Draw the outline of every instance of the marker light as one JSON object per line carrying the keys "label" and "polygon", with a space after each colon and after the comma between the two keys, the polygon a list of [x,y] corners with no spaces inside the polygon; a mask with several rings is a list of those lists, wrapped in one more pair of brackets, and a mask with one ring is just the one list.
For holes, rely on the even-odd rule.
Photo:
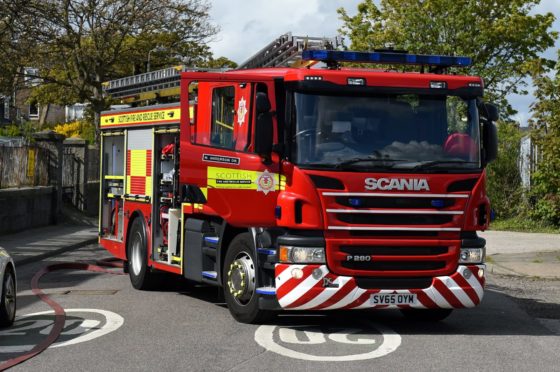
{"label": "marker light", "polygon": [[447,87],[447,83],[443,81],[431,81],[430,84],[430,88],[435,89],[446,89]]}
{"label": "marker light", "polygon": [[360,207],[362,204],[362,199],[356,198],[349,198],[348,201],[351,206],[356,207]]}
{"label": "marker light", "polygon": [[443,208],[445,205],[445,201],[441,199],[435,199],[431,200],[431,205],[436,208]]}
{"label": "marker light", "polygon": [[401,53],[385,52],[363,52],[345,51],[323,50],[306,50],[302,52],[302,60],[313,60],[327,62],[349,62],[366,63],[389,64],[400,64],[423,65],[446,67],[463,67],[470,66],[472,62],[470,57],[430,55],[421,55]]}
{"label": "marker light", "polygon": [[362,86],[365,85],[365,79],[361,78],[348,78],[347,81],[348,85]]}

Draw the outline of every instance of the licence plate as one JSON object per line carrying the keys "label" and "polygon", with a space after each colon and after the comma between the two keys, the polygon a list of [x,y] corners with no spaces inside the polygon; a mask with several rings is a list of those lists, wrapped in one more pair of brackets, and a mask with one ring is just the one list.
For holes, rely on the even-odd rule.
{"label": "licence plate", "polygon": [[371,295],[370,300],[371,304],[376,305],[413,305],[416,301],[416,294],[383,294],[377,293]]}

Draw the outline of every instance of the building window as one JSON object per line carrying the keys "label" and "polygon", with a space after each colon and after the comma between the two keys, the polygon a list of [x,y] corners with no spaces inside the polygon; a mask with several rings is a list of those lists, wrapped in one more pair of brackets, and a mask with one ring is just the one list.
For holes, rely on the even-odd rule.
{"label": "building window", "polygon": [[6,96],[5,96],[3,101],[4,105],[4,119],[10,119],[10,97]]}
{"label": "building window", "polygon": [[31,103],[29,106],[29,118],[32,119],[38,119],[39,115],[39,105],[35,102],[36,103]]}
{"label": "building window", "polygon": [[24,82],[26,86],[36,86],[40,84],[40,80],[38,77],[39,71],[37,68],[25,67],[24,70]]}

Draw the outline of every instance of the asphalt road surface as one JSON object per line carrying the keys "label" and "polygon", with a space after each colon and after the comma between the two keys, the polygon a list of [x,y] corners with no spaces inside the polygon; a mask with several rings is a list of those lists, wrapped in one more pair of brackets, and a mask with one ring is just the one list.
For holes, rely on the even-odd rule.
{"label": "asphalt road surface", "polygon": [[[144,292],[132,289],[128,277],[76,271],[62,271],[49,274],[41,280],[41,287],[67,310],[67,321],[63,334],[56,344],[41,354],[13,368],[14,371],[52,371],[71,370],[94,371],[124,370],[247,371],[311,370],[315,371],[392,370],[493,370],[559,370],[560,353],[560,283],[552,281],[542,282],[503,277],[492,277],[482,305],[475,309],[455,311],[447,320],[432,325],[405,321],[398,311],[384,311],[321,313],[284,313],[269,324],[261,326],[240,324],[233,320],[216,288],[190,285],[173,277],[166,278],[168,283],[158,291]],[[22,267],[18,271],[18,320],[15,327],[0,332],[0,362],[30,349],[49,332],[53,319],[48,307],[30,292],[30,279],[43,265],[60,261],[93,260],[109,256],[104,250],[94,245]],[[553,297],[544,296],[540,288],[548,288]]]}

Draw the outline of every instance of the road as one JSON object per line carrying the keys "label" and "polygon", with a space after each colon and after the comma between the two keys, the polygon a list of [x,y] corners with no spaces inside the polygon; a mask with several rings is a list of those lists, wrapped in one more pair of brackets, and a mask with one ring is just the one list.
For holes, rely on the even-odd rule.
{"label": "road", "polygon": [[[296,370],[346,371],[383,370],[558,370],[560,343],[560,281],[534,281],[504,277],[489,277],[490,284],[482,305],[475,309],[455,311],[446,321],[434,324],[422,324],[405,321],[398,311],[327,313],[285,313],[266,326],[239,324],[232,319],[216,288],[192,286],[171,277],[160,291],[143,292],[132,289],[128,277],[77,271],[62,271],[49,274],[41,280],[41,287],[68,311],[67,325],[62,339],[67,345],[52,347],[36,357],[16,367],[12,371],[49,371],[72,370],[98,371],[119,370],[255,371]],[[41,314],[29,317],[24,315],[50,310],[30,292],[30,278],[45,264],[63,261],[90,260],[108,257],[106,252],[94,244],[47,260],[22,266],[18,271],[18,315],[23,316],[16,327],[0,332],[0,360],[4,360],[35,344],[47,333],[53,316]]]}

